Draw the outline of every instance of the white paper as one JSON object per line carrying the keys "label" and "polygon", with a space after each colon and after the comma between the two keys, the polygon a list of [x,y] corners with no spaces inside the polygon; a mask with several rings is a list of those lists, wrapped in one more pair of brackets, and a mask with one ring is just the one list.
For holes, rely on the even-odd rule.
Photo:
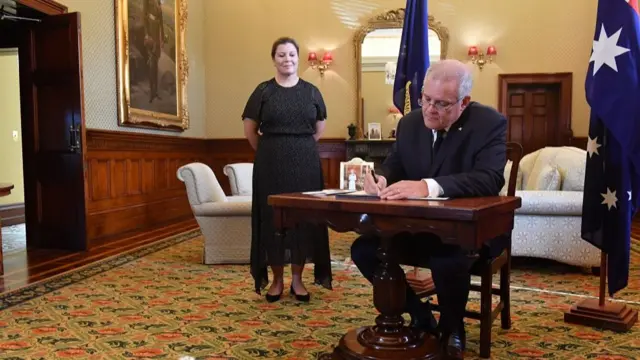
{"label": "white paper", "polygon": [[305,192],[302,194],[311,195],[322,195],[327,196],[339,194],[344,194],[356,192],[353,190],[333,189],[324,189],[326,190],[314,191]]}
{"label": "white paper", "polygon": [[421,200],[432,201],[430,200],[437,201],[447,200],[450,198],[446,197],[410,197],[406,199],[409,200]]}
{"label": "white paper", "polygon": [[[434,201],[440,201],[447,200],[450,198],[446,197],[409,197],[405,199],[408,200],[413,200]],[[367,192],[363,191],[353,191],[355,192],[344,193],[344,196],[363,197],[376,197],[376,195],[368,194]]]}

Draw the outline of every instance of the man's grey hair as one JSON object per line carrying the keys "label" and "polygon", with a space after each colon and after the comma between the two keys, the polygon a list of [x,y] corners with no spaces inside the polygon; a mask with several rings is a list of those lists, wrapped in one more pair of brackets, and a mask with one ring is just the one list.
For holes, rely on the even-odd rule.
{"label": "man's grey hair", "polygon": [[452,59],[445,59],[431,64],[427,71],[424,79],[424,83],[430,80],[434,80],[446,82],[452,81],[456,81],[458,85],[458,99],[461,99],[467,96],[470,96],[473,84],[473,78],[470,69],[463,63],[458,60]]}

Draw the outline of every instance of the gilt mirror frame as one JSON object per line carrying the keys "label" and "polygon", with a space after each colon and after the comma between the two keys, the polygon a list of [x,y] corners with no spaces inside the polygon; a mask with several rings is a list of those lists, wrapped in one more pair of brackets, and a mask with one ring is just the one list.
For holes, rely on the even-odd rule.
{"label": "gilt mirror frame", "polygon": [[[366,24],[360,27],[356,32],[354,38],[356,65],[356,76],[357,96],[356,100],[357,104],[356,139],[364,139],[364,111],[362,93],[362,45],[366,37],[369,33],[379,29],[403,28],[405,16],[405,8],[399,8],[394,10],[390,10],[376,16],[368,20]],[[440,59],[446,59],[447,55],[449,39],[449,30],[439,22],[430,14],[428,17],[428,28],[437,34],[441,43]]]}

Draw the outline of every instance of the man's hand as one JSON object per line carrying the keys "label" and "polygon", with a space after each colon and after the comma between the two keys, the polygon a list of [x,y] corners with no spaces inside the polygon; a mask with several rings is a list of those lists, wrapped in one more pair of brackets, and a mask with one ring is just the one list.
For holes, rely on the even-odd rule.
{"label": "man's hand", "polygon": [[385,177],[380,175],[376,175],[378,180],[376,184],[370,169],[367,166],[364,182],[364,190],[367,194],[374,195],[379,195],[382,190],[386,188],[387,184],[387,181]]}
{"label": "man's hand", "polygon": [[[380,195],[381,199],[393,200],[404,199],[411,197],[427,197],[429,194],[429,190],[427,185],[425,181],[400,181],[389,186],[382,190],[379,195]],[[366,185],[366,178],[365,183]]]}

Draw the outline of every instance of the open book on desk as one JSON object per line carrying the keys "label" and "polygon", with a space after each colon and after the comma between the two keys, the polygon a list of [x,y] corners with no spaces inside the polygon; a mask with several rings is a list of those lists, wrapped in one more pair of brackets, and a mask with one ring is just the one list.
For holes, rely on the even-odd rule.
{"label": "open book on desk", "polygon": [[[381,199],[378,195],[369,194],[364,191],[354,191],[354,192],[335,194],[335,199]],[[416,200],[437,201],[447,200],[450,198],[444,197],[410,197],[405,200]]]}
{"label": "open book on desk", "polygon": [[352,193],[357,191],[355,190],[335,189],[324,189],[326,190],[304,192],[303,194],[308,195],[328,196],[341,194]]}

